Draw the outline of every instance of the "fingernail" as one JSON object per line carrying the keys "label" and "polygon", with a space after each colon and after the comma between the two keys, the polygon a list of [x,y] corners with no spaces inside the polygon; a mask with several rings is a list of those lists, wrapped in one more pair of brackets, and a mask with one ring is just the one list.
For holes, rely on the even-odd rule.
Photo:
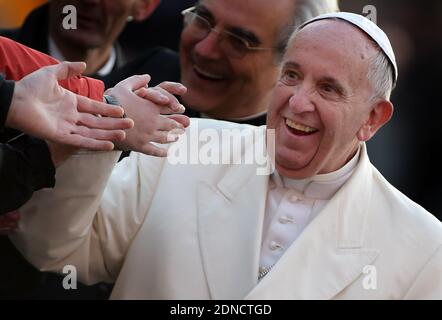
{"label": "fingernail", "polygon": [[181,104],[177,104],[176,109],[177,112],[182,113],[186,110],[184,106]]}
{"label": "fingernail", "polygon": [[175,123],[178,129],[183,129],[184,131],[184,126],[180,123],[176,121],[175,122]]}
{"label": "fingernail", "polygon": [[167,137],[167,140],[170,142],[176,142],[178,140],[179,136],[173,133],[169,133]]}

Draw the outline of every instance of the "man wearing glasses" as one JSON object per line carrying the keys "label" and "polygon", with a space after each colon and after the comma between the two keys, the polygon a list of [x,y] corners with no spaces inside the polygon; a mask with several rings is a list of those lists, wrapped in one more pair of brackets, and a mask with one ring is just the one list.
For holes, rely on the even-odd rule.
{"label": "man wearing glasses", "polygon": [[278,42],[277,36],[284,27],[292,19],[295,1],[280,1],[273,3],[266,1],[258,1],[255,6],[250,6],[248,2],[240,1],[201,1],[200,4],[183,12],[185,25],[181,38],[180,50],[181,80],[190,90],[183,99],[185,104],[207,117],[241,122],[253,119],[264,122],[271,90],[274,86],[277,75],[278,57],[278,50],[283,50],[284,41]]}

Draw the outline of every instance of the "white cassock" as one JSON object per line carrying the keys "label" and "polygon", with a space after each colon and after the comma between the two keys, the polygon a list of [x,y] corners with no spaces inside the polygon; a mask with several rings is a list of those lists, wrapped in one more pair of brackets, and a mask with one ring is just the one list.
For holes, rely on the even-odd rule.
{"label": "white cassock", "polygon": [[[133,153],[112,170],[119,156],[118,152],[75,155],[58,169],[56,189],[38,191],[23,209],[20,230],[12,239],[28,260],[42,270],[61,271],[65,265],[75,265],[79,279],[87,283],[102,281],[117,281],[111,297],[115,299],[417,299],[442,298],[442,225],[436,218],[390,185],[370,163],[365,145],[361,144],[360,152],[347,166],[327,177],[339,188],[320,188],[322,192],[312,192],[307,185],[314,181],[313,186],[320,181],[314,178],[307,183],[286,181],[282,178],[280,187],[296,190],[306,197],[297,204],[293,202],[293,210],[282,205],[285,192],[280,190],[282,197],[268,193],[270,180],[277,184],[278,175],[268,176],[257,175],[255,165],[172,165],[166,160]],[[198,123],[199,129],[246,128],[242,125],[208,120],[194,120],[190,128]],[[279,239],[278,223],[288,219],[300,224],[299,229],[283,230]],[[263,145],[265,127],[247,127],[261,139],[252,143]],[[260,266],[273,265],[269,272],[258,282]],[[276,204],[273,209],[267,209],[270,199]],[[261,250],[271,244],[276,250]],[[319,199],[318,194],[324,195],[328,192],[329,197]],[[245,148],[245,153],[254,148]]]}
{"label": "white cassock", "polygon": [[259,280],[265,276],[308,225],[319,213],[333,196],[345,183],[351,177],[358,162],[360,152],[359,151],[356,154],[348,163],[338,170],[330,173],[317,175],[310,178],[299,180],[290,179],[279,175],[276,170],[270,178],[267,196],[266,210],[263,227],[263,240],[261,252]]}

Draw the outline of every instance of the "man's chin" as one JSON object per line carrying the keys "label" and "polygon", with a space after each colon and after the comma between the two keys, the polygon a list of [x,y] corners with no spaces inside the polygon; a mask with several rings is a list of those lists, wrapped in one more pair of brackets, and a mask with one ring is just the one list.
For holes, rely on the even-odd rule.
{"label": "man's chin", "polygon": [[70,42],[74,45],[85,49],[93,49],[101,47],[103,44],[102,38],[99,36],[94,35],[87,32],[76,30],[77,31],[70,30],[66,30],[66,32],[64,32],[63,37],[65,40]]}

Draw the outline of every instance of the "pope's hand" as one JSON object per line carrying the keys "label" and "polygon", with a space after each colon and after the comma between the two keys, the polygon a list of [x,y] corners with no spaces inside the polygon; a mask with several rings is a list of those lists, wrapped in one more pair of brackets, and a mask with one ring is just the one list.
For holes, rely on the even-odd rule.
{"label": "pope's hand", "polygon": [[151,76],[145,75],[138,76],[133,76],[122,81],[113,88],[106,91],[106,94],[116,97],[124,109],[128,117],[132,118],[135,124],[133,128],[126,131],[126,140],[116,143],[116,147],[122,150],[130,150],[144,153],[144,154],[162,157],[167,156],[167,150],[152,144],[157,143],[164,144],[176,141],[179,135],[184,132],[184,128],[189,125],[189,120],[186,116],[180,115],[169,115],[173,113],[182,113],[185,109],[179,102],[174,95],[181,95],[186,92],[186,88],[182,84],[171,82],[165,82],[153,88],[147,88]]}

